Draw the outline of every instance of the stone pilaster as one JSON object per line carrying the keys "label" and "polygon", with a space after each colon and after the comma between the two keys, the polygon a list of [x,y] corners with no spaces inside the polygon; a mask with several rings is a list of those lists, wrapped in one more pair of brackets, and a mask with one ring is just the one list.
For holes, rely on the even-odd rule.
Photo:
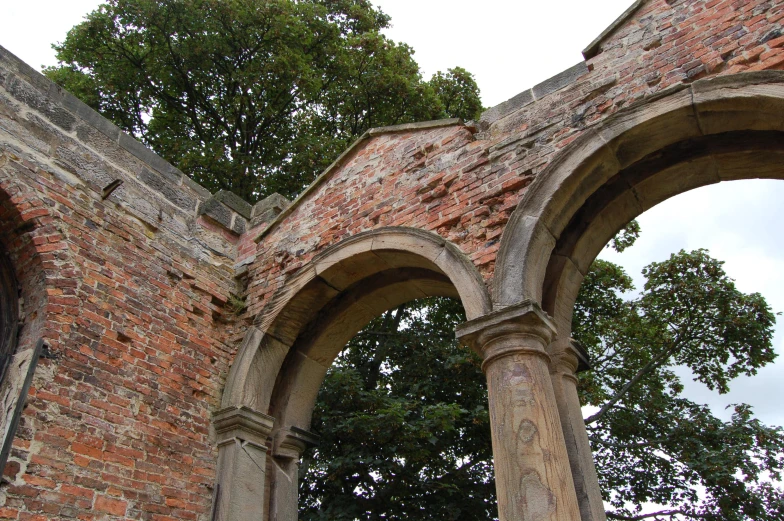
{"label": "stone pilaster", "polygon": [[298,521],[298,494],[299,466],[302,455],[306,449],[318,444],[318,436],[303,429],[295,427],[281,429],[276,433],[273,445],[273,470],[270,508],[271,512],[270,519],[277,521]]}
{"label": "stone pilaster", "polygon": [[273,418],[244,406],[232,406],[216,412],[213,416],[213,423],[217,437],[218,451],[218,475],[213,506],[213,519],[220,521],[244,521],[264,518],[265,502],[266,459],[270,434],[274,424]]}
{"label": "stone pilaster", "polygon": [[582,521],[605,521],[606,517],[592,452],[581,409],[577,388],[577,373],[590,368],[588,355],[576,341],[571,339],[566,345],[552,344],[549,349],[552,360],[550,369],[555,396],[563,431]]}
{"label": "stone pilaster", "polygon": [[568,521],[581,519],[549,370],[550,358],[546,351],[555,334],[555,328],[550,318],[534,302],[526,301],[461,325],[457,330],[458,337],[479,352],[484,360],[482,366],[487,378],[492,439],[500,521]]}

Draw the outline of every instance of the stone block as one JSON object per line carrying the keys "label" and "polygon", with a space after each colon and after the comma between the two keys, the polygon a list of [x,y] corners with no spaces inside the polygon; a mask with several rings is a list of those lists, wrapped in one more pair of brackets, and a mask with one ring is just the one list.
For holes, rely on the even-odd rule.
{"label": "stone block", "polygon": [[231,228],[233,213],[229,208],[215,198],[211,198],[199,204],[198,215],[203,215],[208,217],[228,229]]}
{"label": "stone block", "polygon": [[[173,183],[170,176],[163,175],[158,172],[143,167],[138,176],[139,180],[151,188],[179,208],[188,212],[192,212],[196,210],[197,200],[188,194],[179,186]],[[225,226],[230,227],[231,221]]]}
{"label": "stone block", "polygon": [[232,192],[227,190],[221,190],[214,194],[214,198],[233,210],[246,219],[246,220],[251,218],[252,206],[240,197]]}

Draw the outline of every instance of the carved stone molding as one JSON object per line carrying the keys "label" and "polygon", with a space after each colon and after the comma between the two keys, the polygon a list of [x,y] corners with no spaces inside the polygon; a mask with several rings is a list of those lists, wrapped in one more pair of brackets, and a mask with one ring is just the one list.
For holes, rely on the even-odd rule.
{"label": "carved stone molding", "polygon": [[293,426],[288,428],[279,430],[275,436],[273,444],[273,454],[276,458],[295,459],[299,459],[304,451],[308,448],[318,445],[320,439],[318,435],[297,427]]}
{"label": "carved stone molding", "polygon": [[245,406],[232,406],[213,413],[213,422],[217,437],[218,447],[238,440],[253,444],[265,449],[268,447],[269,437],[274,425],[274,418]]}
{"label": "carved stone molding", "polygon": [[[540,307],[536,302],[528,300],[459,325],[456,329],[456,334],[459,340],[473,349],[483,357],[483,371],[492,362],[504,356],[526,353],[542,358],[549,363],[550,357],[545,349],[556,336],[556,327],[553,321]],[[534,341],[519,342],[520,337],[526,337]]]}
{"label": "carved stone molding", "polygon": [[556,352],[550,352],[551,360],[551,373],[560,375],[574,380],[575,384],[577,383],[576,374],[591,369],[588,353],[580,343],[573,339],[570,339],[568,346]]}

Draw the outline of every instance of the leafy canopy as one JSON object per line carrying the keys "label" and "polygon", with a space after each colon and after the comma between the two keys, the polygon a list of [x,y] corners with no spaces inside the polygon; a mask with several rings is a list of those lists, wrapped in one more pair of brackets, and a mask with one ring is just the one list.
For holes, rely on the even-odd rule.
{"label": "leafy canopy", "polygon": [[424,82],[410,47],[389,40],[379,32],[389,26],[389,17],[363,0],[110,0],[69,31],[65,41],[54,46],[61,65],[47,69],[44,73],[212,191],[228,188],[251,202],[276,191],[291,198],[303,189],[367,128],[448,117],[475,118],[481,109],[477,85],[469,73],[458,67]]}
{"label": "leafy canopy", "polygon": [[305,459],[301,468],[307,475],[300,484],[300,520],[407,519],[439,519],[460,520],[493,519],[495,508],[492,457],[486,391],[478,357],[471,351],[455,346],[453,325],[465,321],[461,304],[455,300],[439,298],[415,301],[388,313],[372,322],[352,340],[331,368],[319,396],[311,427],[322,435],[319,447]]}
{"label": "leafy canopy", "polygon": [[[707,407],[686,399],[676,366],[686,366],[707,386],[725,393],[734,377],[752,373],[775,358],[771,345],[774,317],[760,294],[743,294],[723,271],[722,263],[701,250],[679,253],[645,268],[646,286],[636,299],[623,296],[634,289],[630,277],[617,265],[597,259],[582,286],[574,314],[574,335],[590,352],[594,370],[580,374],[580,399],[597,411],[586,420],[610,519],[690,519],[737,520],[784,519],[784,495],[765,478],[780,480],[784,461],[784,432],[756,421],[749,406],[738,404],[730,421],[719,420]],[[464,320],[458,301],[434,299],[409,304],[374,321],[350,343],[330,371],[318,399],[312,427],[323,436],[319,448],[306,459],[300,491],[302,520],[406,519],[463,520],[496,519],[485,382],[476,355],[456,345],[453,328]],[[629,247],[640,229],[633,225],[619,237],[621,247]],[[662,505],[655,515],[641,512],[645,502]]]}
{"label": "leafy canopy", "polygon": [[594,370],[580,374],[581,402],[599,409],[586,420],[603,490],[613,509],[607,516],[613,519],[641,519],[654,516],[640,513],[643,502],[663,505],[657,519],[698,519],[737,520],[782,519],[784,515],[784,494],[761,478],[780,480],[784,461],[784,434],[780,427],[767,427],[754,418],[749,405],[737,404],[730,422],[721,421],[705,406],[690,401],[682,395],[683,387],[675,366],[687,367],[698,381],[721,393],[728,393],[731,380],[742,374],[751,375],[776,357],[771,345],[775,318],[761,294],[742,294],[722,269],[722,263],[710,257],[705,250],[675,253],[666,261],[651,264],[642,271],[647,280],[641,296],[626,300],[621,295],[633,289],[630,278],[617,265],[597,259],[582,286],[573,318],[574,335],[590,351]]}

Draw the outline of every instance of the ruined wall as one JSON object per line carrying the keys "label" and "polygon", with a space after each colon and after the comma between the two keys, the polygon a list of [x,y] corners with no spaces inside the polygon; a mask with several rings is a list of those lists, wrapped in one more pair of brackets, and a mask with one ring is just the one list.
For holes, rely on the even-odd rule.
{"label": "ruined wall", "polygon": [[2,485],[1,519],[109,518],[156,519],[207,519],[209,512],[216,454],[210,432],[210,411],[219,401],[222,381],[231,362],[232,346],[225,342],[238,326],[224,303],[237,290],[233,269],[237,235],[202,212],[222,212],[235,222],[239,217],[169,165],[3,51],[0,60],[0,239],[10,252],[21,286],[23,317],[19,351],[27,350],[41,337],[48,347],[38,365]]}
{"label": "ruined wall", "polygon": [[[641,0],[585,53],[588,60],[490,110],[476,123],[449,121],[373,130],[361,139],[300,198],[275,218],[287,203],[276,198],[253,207],[225,193],[212,195],[12,56],[0,50],[0,240],[10,253],[21,288],[23,318],[19,352],[28,351],[40,337],[48,347],[39,362],[0,493],[0,519],[209,519],[217,458],[210,414],[219,405],[225,378],[247,323],[276,311],[269,304],[296,272],[321,251],[361,232],[392,226],[407,226],[432,231],[456,245],[469,257],[489,285],[495,280],[495,262],[505,225],[535,178],[573,141],[607,119],[701,78],[755,70],[784,68],[784,5],[776,1]],[[225,305],[232,293],[246,294],[249,307],[239,318]]]}
{"label": "ruined wall", "polygon": [[774,1],[720,1],[651,0],[638,2],[584,53],[589,59],[485,112],[479,122],[466,125],[447,122],[427,126],[379,129],[364,137],[268,230],[253,229],[243,237],[239,261],[249,265],[251,276],[251,315],[258,314],[292,274],[320,251],[347,236],[385,226],[410,226],[434,231],[461,248],[491,286],[500,237],[511,214],[525,194],[528,186],[565,147],[598,123],[631,106],[649,101],[698,79],[755,70],[784,68],[784,5]]}

